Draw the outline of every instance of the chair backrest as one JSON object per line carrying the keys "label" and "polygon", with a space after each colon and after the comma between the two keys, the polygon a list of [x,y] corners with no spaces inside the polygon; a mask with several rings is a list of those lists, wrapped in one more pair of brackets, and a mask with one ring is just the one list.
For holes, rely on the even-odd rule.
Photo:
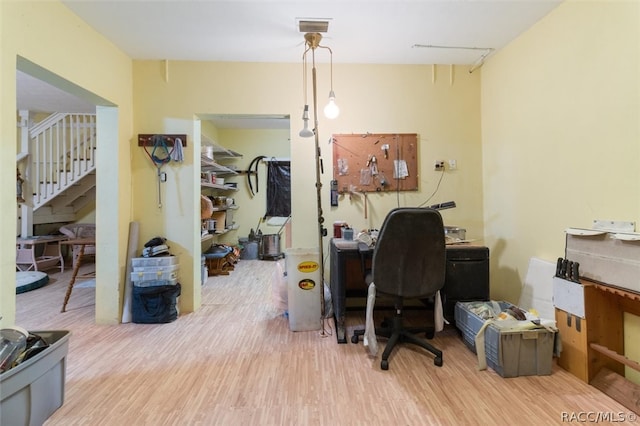
{"label": "chair backrest", "polygon": [[445,255],[445,239],[443,222],[439,212],[429,208],[396,208],[387,215],[380,230],[373,256],[373,280],[377,290],[383,293],[407,298],[430,297],[444,286],[446,262]]}
{"label": "chair backrest", "polygon": [[73,239],[78,238],[95,238],[96,234],[96,223],[70,223],[59,228],[60,232],[68,237]]}

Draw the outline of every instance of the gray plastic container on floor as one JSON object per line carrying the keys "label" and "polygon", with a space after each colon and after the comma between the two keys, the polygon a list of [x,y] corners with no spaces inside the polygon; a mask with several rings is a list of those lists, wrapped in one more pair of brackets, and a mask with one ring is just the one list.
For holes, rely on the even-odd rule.
{"label": "gray plastic container on floor", "polygon": [[70,331],[31,331],[32,334],[39,335],[49,343],[49,347],[30,359],[24,362],[0,375],[0,425],[42,425],[56,410],[62,406],[64,401],[66,370],[66,358],[68,351]]}
{"label": "gray plastic container on floor", "polygon": [[506,331],[490,325],[485,331],[485,348],[488,366],[501,376],[505,378],[536,375],[550,375],[552,370],[553,352],[555,333],[545,329],[539,329],[515,331]]}
{"label": "gray plastic container on floor", "polygon": [[254,260],[258,258],[258,243],[254,241],[249,241],[243,244],[243,249],[241,252],[241,259],[250,260]]}
{"label": "gray plastic container on floor", "polygon": [[[457,302],[454,311],[454,317],[456,326],[462,333],[463,341],[468,348],[475,353],[477,353],[475,342],[475,337],[485,321],[469,309],[469,306],[474,303],[485,303],[483,302]],[[498,303],[502,311],[514,305],[507,302],[499,301]]]}
{"label": "gray plastic container on floor", "polygon": [[[494,325],[489,325],[485,330],[485,352],[487,365],[501,376],[507,378],[512,377],[536,375],[551,375],[555,332],[542,328],[527,330],[502,330]],[[478,302],[457,302],[454,311],[456,326],[462,333],[463,343],[476,354],[475,337],[485,321],[468,307]],[[504,310],[515,305],[503,301],[498,302],[500,309]]]}

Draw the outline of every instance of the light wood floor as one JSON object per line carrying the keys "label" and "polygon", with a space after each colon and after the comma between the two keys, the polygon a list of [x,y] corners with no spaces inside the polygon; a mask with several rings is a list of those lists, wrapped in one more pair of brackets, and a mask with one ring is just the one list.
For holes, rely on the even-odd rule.
{"label": "light wood floor", "polygon": [[[18,295],[17,324],[32,330],[71,330],[64,405],[47,421],[47,425],[424,425],[434,424],[457,425],[519,424],[534,425],[561,424],[564,416],[587,412],[629,412],[624,407],[555,365],[551,375],[503,379],[491,370],[477,372],[474,355],[464,346],[456,330],[448,328],[432,341],[444,351],[444,367],[435,367],[431,356],[409,346],[403,346],[392,355],[388,372],[380,370],[379,359],[369,359],[362,344],[337,344],[334,335],[324,337],[318,332],[290,332],[287,319],[273,306],[271,284],[276,262],[241,260],[229,277],[211,277],[203,287],[201,309],[168,324],[103,326],[94,324],[94,288],[75,288],[66,313],[60,312],[69,273],[52,275],[51,283],[43,288]],[[350,331],[364,322],[361,313],[349,313],[348,326]]]}

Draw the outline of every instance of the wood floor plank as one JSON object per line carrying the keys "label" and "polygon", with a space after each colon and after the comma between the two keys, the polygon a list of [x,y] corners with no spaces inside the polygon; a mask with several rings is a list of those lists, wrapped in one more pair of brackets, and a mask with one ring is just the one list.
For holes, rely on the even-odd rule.
{"label": "wood floor plank", "polygon": [[[380,371],[380,360],[368,356],[362,344],[337,344],[332,321],[326,321],[327,332],[290,332],[286,316],[274,306],[271,286],[276,269],[276,261],[241,260],[229,276],[210,277],[202,289],[202,307],[195,313],[181,315],[175,322],[167,324],[126,324],[107,326],[94,324],[94,288],[75,288],[66,313],[59,313],[69,274],[55,274],[47,286],[17,296],[17,324],[31,330],[71,330],[64,405],[47,421],[47,425],[341,425],[463,425],[512,424],[543,425],[562,424],[562,413],[630,411],[595,388],[584,383],[554,364],[552,375],[504,379],[491,370],[478,371],[474,354],[464,345],[456,329],[448,327],[434,338],[433,343],[444,351],[444,366],[434,367],[432,356],[410,346],[403,346],[392,354],[389,371]],[[347,320],[348,333],[364,324],[364,313],[349,310]]]}

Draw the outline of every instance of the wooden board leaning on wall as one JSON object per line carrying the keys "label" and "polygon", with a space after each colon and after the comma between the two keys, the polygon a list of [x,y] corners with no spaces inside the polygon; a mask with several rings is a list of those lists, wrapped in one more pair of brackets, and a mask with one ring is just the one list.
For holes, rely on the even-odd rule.
{"label": "wooden board leaning on wall", "polygon": [[[333,177],[338,183],[338,193],[363,192],[414,191],[418,189],[418,153],[417,134],[337,134],[332,136],[333,156]],[[398,167],[398,173],[393,173],[396,163]]]}

